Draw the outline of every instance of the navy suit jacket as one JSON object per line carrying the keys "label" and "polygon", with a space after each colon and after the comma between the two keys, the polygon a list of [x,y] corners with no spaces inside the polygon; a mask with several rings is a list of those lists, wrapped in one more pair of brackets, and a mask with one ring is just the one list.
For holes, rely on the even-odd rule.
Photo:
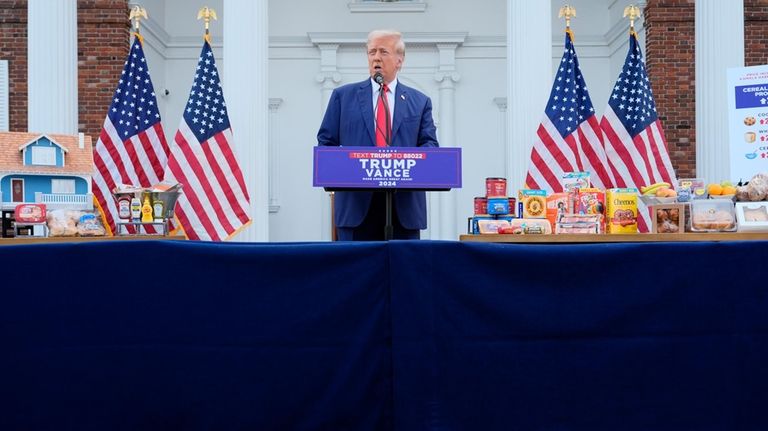
{"label": "navy suit jacket", "polygon": [[[345,146],[375,146],[375,124],[373,108],[372,81],[368,79],[362,82],[344,85],[334,90],[317,136],[318,145]],[[420,146],[437,147],[436,129],[433,121],[431,100],[424,94],[398,81],[394,95],[395,102],[391,145],[395,147],[415,147]],[[334,221],[337,227],[351,228],[359,226],[367,214],[372,198],[372,192],[336,192],[335,197],[335,214]],[[427,225],[425,192],[398,191],[394,196],[394,203],[400,223],[405,229],[425,229]]]}

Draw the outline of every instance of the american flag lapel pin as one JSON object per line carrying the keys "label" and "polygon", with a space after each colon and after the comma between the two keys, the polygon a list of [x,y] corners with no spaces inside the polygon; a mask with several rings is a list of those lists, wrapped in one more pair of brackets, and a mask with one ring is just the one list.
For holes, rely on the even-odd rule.
{"label": "american flag lapel pin", "polygon": [[405,100],[406,99],[405,94],[401,94],[401,96],[400,96],[402,100]]}

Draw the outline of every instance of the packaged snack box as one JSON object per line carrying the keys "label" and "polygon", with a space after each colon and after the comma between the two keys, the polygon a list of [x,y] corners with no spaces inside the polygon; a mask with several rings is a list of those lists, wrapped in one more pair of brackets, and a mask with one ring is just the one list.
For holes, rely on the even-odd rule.
{"label": "packaged snack box", "polygon": [[691,227],[693,232],[714,232],[737,231],[736,218],[734,204],[731,200],[719,199],[713,199],[709,200],[694,200],[691,204]]}
{"label": "packaged snack box", "polygon": [[547,194],[545,190],[530,190],[527,189],[519,191],[518,204],[519,209],[517,215],[522,218],[546,218],[546,200]]}
{"label": "packaged snack box", "polygon": [[588,188],[584,189],[579,189],[577,207],[573,212],[577,214],[604,214],[605,208],[605,194],[602,190],[595,188]]}
{"label": "packaged snack box", "polygon": [[494,219],[490,220],[478,220],[477,225],[478,223],[479,234],[499,234],[499,228],[506,227],[510,226],[510,222],[506,220],[499,220]]}
{"label": "packaged snack box", "polygon": [[494,220],[496,217],[489,215],[476,215],[468,219],[468,233],[478,235],[476,234],[480,234],[479,221],[484,220]]}
{"label": "packaged snack box", "polygon": [[686,221],[686,217],[685,204],[662,204],[650,206],[652,217],[651,233],[681,233],[685,231]]}
{"label": "packaged snack box", "polygon": [[546,217],[549,221],[553,230],[559,215],[573,212],[569,207],[569,194],[564,192],[557,193],[547,196],[546,202]]}
{"label": "packaged snack box", "polygon": [[705,180],[701,178],[684,178],[682,179],[678,179],[677,189],[680,190],[687,189],[690,191],[690,195],[692,199],[707,199],[707,191],[706,187]]}
{"label": "packaged snack box", "polygon": [[564,214],[558,217],[555,230],[555,234],[597,234],[602,233],[603,229],[603,214]]}
{"label": "packaged snack box", "polygon": [[587,188],[591,187],[590,178],[590,172],[563,172],[561,181],[563,186],[563,190],[566,192],[576,189]]}
{"label": "packaged snack box", "polygon": [[606,195],[606,207],[607,211],[606,218],[606,231],[611,234],[620,233],[637,233],[637,222],[638,212],[637,203],[638,195],[637,189],[633,188],[616,188],[612,189],[608,189]]}
{"label": "packaged snack box", "polygon": [[[584,189],[579,189],[574,214],[591,215],[605,215],[605,193],[603,190],[596,188],[588,188]],[[602,226],[604,217],[600,217],[600,232],[604,231],[604,226]]]}
{"label": "packaged snack box", "polygon": [[544,219],[513,219],[509,222],[509,226],[504,226],[499,228],[499,233],[506,234],[551,234],[552,231],[548,221]]}

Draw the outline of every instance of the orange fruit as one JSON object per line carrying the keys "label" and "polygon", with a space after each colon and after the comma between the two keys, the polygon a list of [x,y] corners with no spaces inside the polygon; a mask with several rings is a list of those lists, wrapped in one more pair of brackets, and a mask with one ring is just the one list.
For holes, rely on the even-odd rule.
{"label": "orange fruit", "polygon": [[709,194],[712,195],[722,195],[723,193],[723,187],[719,184],[711,183],[713,184],[709,184],[707,189]]}
{"label": "orange fruit", "polygon": [[733,186],[725,186],[724,188],[723,186],[722,194],[725,195],[731,195],[736,193],[736,188]]}

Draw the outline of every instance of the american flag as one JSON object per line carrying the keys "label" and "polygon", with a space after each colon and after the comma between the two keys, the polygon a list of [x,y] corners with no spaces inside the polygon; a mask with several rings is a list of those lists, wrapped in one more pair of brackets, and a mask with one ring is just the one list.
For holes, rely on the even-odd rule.
{"label": "american flag", "polygon": [[[600,126],[605,134],[606,153],[617,187],[630,187],[638,189],[642,186],[665,181],[676,185],[676,177],[670,158],[661,122],[658,117],[649,79],[645,69],[643,58],[634,30],[630,35],[630,47],[622,69],[611,95]],[[650,216],[647,210],[640,205],[638,227],[641,232],[647,232],[650,225]]]}
{"label": "american flag", "polygon": [[171,151],[166,179],[182,184],[182,194],[176,204],[176,215],[187,238],[197,240],[222,241],[230,238],[251,222],[249,214],[249,196],[243,176],[231,146],[233,139],[219,75],[210,45],[206,38],[201,52],[190,93]]}
{"label": "american flag", "polygon": [[[95,172],[92,180],[95,203],[102,214],[105,225],[110,230],[110,234],[116,233],[117,207],[111,191],[118,185],[124,184],[148,188],[162,179],[170,150],[164,135],[156,98],[142,46],[141,39],[138,35],[133,42],[121,75],[94,151]],[[147,233],[155,233],[152,227],[146,226]]]}
{"label": "american flag", "polygon": [[526,186],[533,189],[543,189],[553,192],[560,192],[564,189],[561,180],[564,172],[587,171],[594,186],[601,188],[612,187],[613,180],[609,171],[604,151],[602,135],[573,44],[571,31],[566,30],[564,53],[560,62],[543,118],[538,128],[531,154],[526,181]]}

